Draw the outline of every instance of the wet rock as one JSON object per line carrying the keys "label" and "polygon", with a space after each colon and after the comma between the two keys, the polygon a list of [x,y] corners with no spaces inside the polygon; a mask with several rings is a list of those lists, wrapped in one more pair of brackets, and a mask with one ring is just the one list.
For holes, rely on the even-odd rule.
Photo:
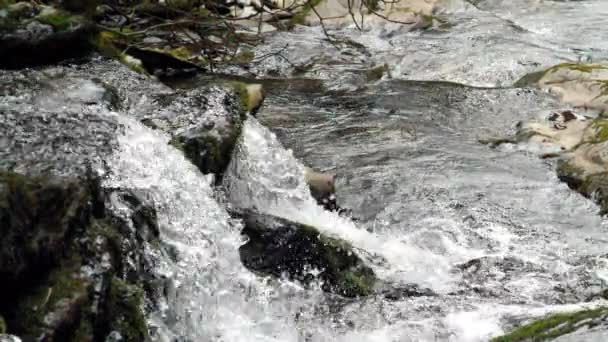
{"label": "wet rock", "polygon": [[19,337],[12,335],[6,335],[0,334],[0,342],[21,342],[21,340]]}
{"label": "wet rock", "polygon": [[229,163],[231,155],[242,128],[242,124],[247,112],[257,110],[263,100],[262,89],[256,85],[234,84],[230,83],[225,85],[219,85],[176,92],[172,94],[157,96],[155,101],[158,106],[152,113],[145,116],[142,120],[146,125],[163,130],[172,135],[171,144],[182,150],[187,157],[204,173],[212,173],[221,175]]}
{"label": "wet rock", "polygon": [[7,15],[0,19],[0,68],[6,68],[11,69],[31,66],[52,64],[66,59],[80,57],[87,54],[93,49],[89,41],[95,30],[95,26],[82,17],[47,6],[20,2],[7,7]]}
{"label": "wet rock", "polygon": [[608,110],[608,65],[604,64],[584,64],[564,63],[552,67],[546,70],[533,73],[525,76],[516,83],[516,86],[520,86],[535,85],[552,93],[559,97],[562,101],[576,107],[588,109],[593,109],[603,113]]}
{"label": "wet rock", "polygon": [[[133,293],[141,293],[146,276],[143,270],[128,280],[117,278],[129,273],[128,268],[133,264],[129,254],[143,254],[143,241],[138,241],[128,233],[130,229],[123,220],[106,210],[98,196],[101,192],[97,181],[71,178],[45,177],[28,177],[8,172],[2,172],[0,178],[0,219],[3,239],[0,245],[0,270],[3,280],[0,291],[0,313],[6,318],[9,332],[28,340],[91,340],[117,330],[129,341],[142,341],[147,333],[145,322],[141,319],[142,314],[143,297],[132,298],[125,295],[116,296],[115,281],[122,281],[121,292],[126,288]],[[148,238],[144,243],[154,243],[154,238]],[[148,223],[156,217],[150,213]],[[132,322],[127,325],[121,325],[123,321]],[[130,304],[137,300],[137,305]]]}
{"label": "wet rock", "polygon": [[397,301],[412,297],[434,296],[437,294],[429,288],[423,288],[416,284],[395,285],[393,284],[385,284],[376,288],[376,292],[380,293],[385,299],[392,301]]}
{"label": "wet rock", "polygon": [[247,211],[238,215],[244,222],[245,226],[243,233],[249,237],[249,241],[239,249],[243,264],[248,268],[254,271],[279,277],[284,275],[307,284],[316,279],[323,280],[322,288],[326,291],[349,297],[365,296],[373,293],[376,279],[373,271],[363,263],[349,244],[341,240],[328,237],[319,232],[316,228],[273,216]]}
{"label": "wet rock", "polygon": [[555,314],[539,319],[515,329],[507,335],[493,338],[491,342],[540,341],[556,340],[556,338],[580,331],[586,331],[589,329],[600,326],[604,328],[607,326],[606,322],[608,319],[608,308],[600,307],[600,308]]}
{"label": "wet rock", "polygon": [[36,276],[60,260],[66,247],[66,241],[74,234],[74,230],[79,226],[86,225],[88,205],[88,189],[75,182],[71,182],[36,180],[30,180],[25,177],[14,173],[0,172],[0,232],[3,238],[0,244],[0,275],[4,281],[3,287],[10,283],[17,288],[3,288],[7,291],[14,291],[23,283]]}
{"label": "wet rock", "polygon": [[121,68],[118,63],[100,63],[71,68],[57,67],[42,70],[0,71],[0,109],[3,113],[0,128],[0,233],[3,237],[0,244],[0,315],[6,322],[8,332],[26,340],[79,341],[103,340],[111,334],[121,336],[123,341],[146,341],[147,329],[143,314],[144,307],[154,306],[160,292],[159,283],[150,272],[154,264],[148,250],[163,250],[158,240],[159,230],[152,198],[147,192],[137,189],[106,189],[101,187],[101,179],[107,172],[104,161],[115,151],[120,128],[112,108],[132,109],[131,99],[122,98],[124,85],[161,94],[130,72],[108,73],[107,82],[118,76],[122,82],[117,88],[90,77],[91,70],[100,71],[106,66]]}
{"label": "wet rock", "polygon": [[103,159],[108,156],[116,145],[118,125],[113,117],[106,115],[106,110],[112,106],[111,97],[103,86],[91,80],[62,76],[50,77],[47,73],[29,70],[21,72],[0,72],[0,107],[3,113],[0,128],[0,169],[31,175],[46,175],[51,174],[56,176],[85,177],[91,169],[103,169]]}
{"label": "wet rock", "polygon": [[306,182],[309,186],[312,196],[316,199],[318,203],[322,204],[326,204],[327,206],[331,206],[330,200],[335,204],[335,175],[331,174],[318,172],[306,166],[304,175]]}
{"label": "wet rock", "polygon": [[537,120],[518,124],[517,131],[513,137],[484,140],[481,142],[494,146],[506,143],[511,143],[515,144],[525,142],[535,142],[541,144],[557,146],[560,150],[569,151],[577,147],[587,136],[587,130],[591,122],[587,117],[577,114],[570,110],[566,110],[552,113],[543,120]]}
{"label": "wet rock", "polygon": [[600,117],[593,119],[581,116],[572,111],[563,111],[550,114],[545,121],[536,121],[520,125],[516,137],[484,142],[494,145],[505,143],[517,143],[531,141],[555,146],[559,148],[560,153],[547,155],[551,157],[560,157],[557,166],[557,172],[558,178],[566,183],[573,189],[587,197],[595,200],[601,206],[600,214],[608,214],[608,153],[608,120]]}

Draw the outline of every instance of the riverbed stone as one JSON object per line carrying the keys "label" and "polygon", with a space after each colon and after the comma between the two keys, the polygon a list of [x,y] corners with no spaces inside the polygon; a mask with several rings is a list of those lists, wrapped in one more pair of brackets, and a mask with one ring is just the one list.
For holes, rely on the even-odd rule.
{"label": "riverbed stone", "polygon": [[243,221],[245,226],[243,233],[248,236],[249,241],[239,249],[242,262],[247,268],[260,273],[279,277],[286,275],[290,278],[306,283],[319,279],[323,282],[322,288],[326,291],[349,297],[367,296],[373,293],[376,280],[373,270],[364,264],[363,260],[358,256],[352,246],[345,241],[327,236],[314,227],[291,221],[286,219],[250,211],[246,211],[238,215]]}

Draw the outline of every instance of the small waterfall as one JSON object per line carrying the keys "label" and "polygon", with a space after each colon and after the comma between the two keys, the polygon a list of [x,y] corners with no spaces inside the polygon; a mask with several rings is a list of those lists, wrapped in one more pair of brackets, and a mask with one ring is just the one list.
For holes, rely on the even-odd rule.
{"label": "small waterfall", "polygon": [[457,246],[451,241],[444,240],[446,251],[452,255],[441,255],[416,245],[413,237],[389,234],[375,234],[359,227],[351,220],[325,210],[317,204],[311,196],[303,177],[304,167],[296,160],[291,151],[283,148],[276,136],[254,118],[249,118],[245,123],[241,140],[224,181],[231,203],[240,208],[255,208],[256,210],[314,226],[326,234],[349,241],[375,269],[376,273],[385,280],[398,283],[416,283],[440,292],[449,291],[456,279],[450,271],[455,259],[463,261],[476,256],[478,252]]}
{"label": "small waterfall", "polygon": [[162,242],[178,253],[175,260],[164,253],[153,251],[153,258],[158,261],[155,274],[171,281],[172,285],[166,300],[162,302],[158,311],[149,314],[149,323],[157,333],[154,340],[161,341],[272,341],[298,341],[298,333],[293,319],[297,303],[276,299],[298,290],[294,285],[285,282],[272,287],[262,278],[256,276],[243,267],[237,250],[243,242],[240,232],[242,226],[231,221],[226,211],[215,200],[209,178],[204,176],[177,150],[168,144],[169,136],[150,129],[130,118],[118,117],[119,122],[124,125],[124,135],[119,138],[120,149],[108,163],[112,174],[104,186],[147,190],[152,193],[158,214]]}

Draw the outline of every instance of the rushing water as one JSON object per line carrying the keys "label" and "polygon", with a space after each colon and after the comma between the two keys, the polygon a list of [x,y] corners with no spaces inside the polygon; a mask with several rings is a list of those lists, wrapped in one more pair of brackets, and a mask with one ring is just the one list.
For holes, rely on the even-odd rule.
{"label": "rushing water", "polygon": [[[608,8],[606,1],[451,1],[446,17],[450,25],[422,32],[403,32],[392,25],[373,26],[362,32],[347,29],[332,33],[342,42],[347,38],[363,45],[327,43],[317,27],[276,35],[258,50],[260,54],[285,47],[280,57],[263,60],[252,73],[290,76],[292,64],[313,64],[297,79],[265,81],[270,96],[258,119],[276,133],[280,141],[294,152],[263,153],[255,150],[274,139],[256,122],[248,122],[244,136],[249,174],[240,174],[251,182],[241,190],[287,192],[266,203],[266,211],[314,224],[328,234],[344,238],[365,253],[381,278],[395,282],[412,282],[433,289],[439,295],[391,302],[375,297],[350,303],[332,316],[331,338],[352,341],[484,341],[527,319],[550,313],[599,304],[590,298],[607,286],[606,231],[608,223],[598,216],[595,204],[568,189],[555,175],[553,161],[538,159],[544,148],[532,144],[491,149],[479,143],[479,138],[510,133],[517,122],[544,116],[564,106],[538,90],[508,88],[519,76],[565,61],[604,60],[608,55],[603,24]],[[267,162],[279,153],[283,162],[292,154],[311,166],[338,174],[338,193],[341,204],[351,209],[359,220],[356,224],[323,214],[296,195],[298,186],[281,184],[271,175],[285,174],[286,163]],[[380,82],[370,83],[364,73],[368,68],[386,63],[389,71]],[[583,338],[587,340],[605,341],[608,332],[599,331]],[[310,324],[327,325],[325,317]],[[255,183],[262,178],[269,182]]]}
{"label": "rushing water", "polygon": [[[148,318],[155,341],[382,341],[485,341],[526,320],[548,313],[604,304],[592,297],[606,288],[608,277],[608,223],[597,214],[599,208],[558,181],[552,161],[537,158],[543,149],[532,144],[491,149],[477,141],[481,138],[509,133],[517,122],[544,115],[563,106],[539,90],[510,88],[512,83],[524,74],[559,62],[608,58],[605,23],[608,1],[471,0],[446,2],[445,23],[423,32],[408,32],[393,24],[378,24],[360,33],[351,28],[332,33],[339,42],[328,43],[318,28],[303,28],[273,35],[255,51],[260,56],[282,48],[282,54],[264,59],[251,70],[256,76],[280,75],[263,81],[269,93],[259,117],[248,119],[224,180],[226,194],[216,193],[210,177],[204,176],[169,143],[169,135],[145,127],[134,118],[146,113],[115,113],[103,109],[101,115],[119,123],[122,131],[114,154],[106,161],[109,173],[105,186],[146,190],[155,201],[164,249],[148,251],[155,260],[154,273],[168,282],[166,296]],[[349,241],[383,281],[396,286],[412,283],[433,290],[437,295],[389,300],[380,295],[348,300],[323,293],[319,286],[308,288],[287,280],[272,280],[253,274],[241,264],[237,248],[244,243],[240,223],[230,219],[226,205],[250,208],[314,225],[325,234]],[[353,210],[354,221],[323,210],[315,204],[303,179],[304,165],[336,173],[339,204]],[[102,90],[94,83],[83,83],[67,89],[68,99],[96,97]],[[388,71],[381,80],[370,80],[365,73],[369,68],[387,63]],[[296,78],[291,73],[293,64],[315,62]],[[583,338],[605,341],[608,332],[594,331]],[[135,102],[130,104],[130,112],[146,110]],[[148,101],[139,93],[129,97],[130,101]],[[42,106],[59,105],[49,97]],[[125,83],[123,91],[133,91],[134,86]],[[102,74],[103,68],[87,72]]]}

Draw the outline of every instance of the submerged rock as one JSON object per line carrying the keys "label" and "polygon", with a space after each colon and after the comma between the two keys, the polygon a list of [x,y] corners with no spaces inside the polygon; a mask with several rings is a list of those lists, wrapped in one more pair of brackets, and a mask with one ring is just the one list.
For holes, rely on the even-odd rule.
{"label": "submerged rock", "polygon": [[254,271],[279,277],[285,275],[291,278],[307,283],[319,279],[323,281],[322,288],[326,291],[349,297],[365,296],[372,294],[376,280],[373,270],[366,266],[350,245],[344,241],[326,236],[313,227],[272,216],[248,211],[238,215],[243,219],[245,226],[243,233],[249,237],[249,241],[240,248],[241,259],[246,267]]}
{"label": "submerged rock", "polygon": [[[555,340],[561,337],[565,338],[570,334],[574,334],[578,331],[586,331],[600,326],[602,330],[608,328],[608,308],[604,307],[599,308],[583,310],[566,313],[553,314],[517,328],[507,335],[493,338],[491,342],[541,341]],[[575,341],[582,341],[586,339],[577,339],[575,336]],[[582,338],[580,334],[578,338]]]}

